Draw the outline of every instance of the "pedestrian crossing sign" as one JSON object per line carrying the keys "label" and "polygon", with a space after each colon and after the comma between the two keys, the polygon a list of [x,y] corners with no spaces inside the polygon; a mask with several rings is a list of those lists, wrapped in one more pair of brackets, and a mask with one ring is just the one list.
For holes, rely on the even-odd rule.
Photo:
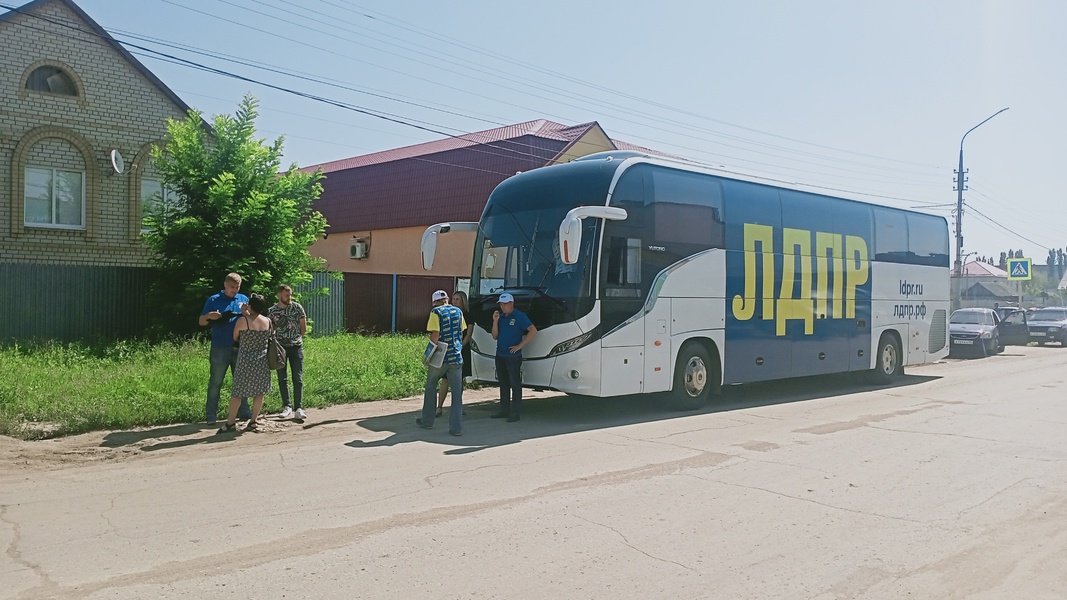
{"label": "pedestrian crossing sign", "polygon": [[1011,258],[1007,260],[1008,280],[1032,280],[1031,263],[1031,258]]}

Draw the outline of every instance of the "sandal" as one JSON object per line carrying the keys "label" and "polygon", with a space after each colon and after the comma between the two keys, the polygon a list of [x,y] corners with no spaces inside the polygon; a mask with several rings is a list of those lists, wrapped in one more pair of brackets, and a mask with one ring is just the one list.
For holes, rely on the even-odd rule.
{"label": "sandal", "polygon": [[217,434],[222,434],[236,432],[237,428],[235,423],[225,423],[217,432]]}
{"label": "sandal", "polygon": [[436,413],[436,417],[441,417],[443,413],[443,411],[442,409],[438,409],[438,410]]}
{"label": "sandal", "polygon": [[258,424],[254,421],[250,420],[248,424],[246,426],[245,431],[252,432],[258,432],[259,430]]}

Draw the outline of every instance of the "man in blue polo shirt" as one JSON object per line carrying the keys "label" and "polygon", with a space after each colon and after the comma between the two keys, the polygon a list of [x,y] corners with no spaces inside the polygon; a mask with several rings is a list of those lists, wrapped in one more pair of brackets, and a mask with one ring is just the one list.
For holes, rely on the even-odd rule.
{"label": "man in blue polo shirt", "polygon": [[497,341],[495,361],[497,377],[500,388],[500,410],[490,417],[495,418],[506,418],[507,422],[515,422],[520,420],[522,393],[521,371],[522,357],[521,349],[537,335],[537,329],[526,315],[514,307],[514,297],[509,293],[501,293],[498,300],[499,310],[493,313],[492,337]]}
{"label": "man in blue polo shirt", "polygon": [[[236,365],[236,355],[233,336],[235,322],[241,313],[241,305],[249,302],[247,295],[239,294],[242,278],[236,273],[229,273],[225,278],[223,290],[207,299],[199,319],[200,326],[211,326],[210,372],[206,404],[206,421],[211,424],[216,422],[221,389],[227,370],[232,371]],[[247,399],[243,397],[237,416],[242,419],[250,419],[251,414]]]}

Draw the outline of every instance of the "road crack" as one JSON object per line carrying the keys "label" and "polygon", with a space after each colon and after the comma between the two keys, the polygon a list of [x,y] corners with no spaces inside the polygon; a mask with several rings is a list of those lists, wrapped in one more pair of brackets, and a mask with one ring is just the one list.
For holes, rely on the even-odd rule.
{"label": "road crack", "polygon": [[574,516],[578,519],[603,528],[612,532],[620,538],[627,547],[653,560],[660,562],[674,565],[691,572],[697,573],[698,571],[687,565],[671,560],[662,558],[654,555],[636,546],[621,532],[617,529],[611,526],[579,516]]}

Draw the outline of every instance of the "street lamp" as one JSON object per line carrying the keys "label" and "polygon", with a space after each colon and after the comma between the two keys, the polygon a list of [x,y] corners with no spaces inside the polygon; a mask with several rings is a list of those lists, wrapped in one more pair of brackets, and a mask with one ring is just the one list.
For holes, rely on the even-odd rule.
{"label": "street lamp", "polygon": [[957,173],[957,184],[958,196],[956,214],[956,247],[955,272],[956,277],[959,278],[962,274],[963,257],[962,252],[963,241],[962,230],[963,204],[963,193],[966,181],[964,168],[963,155],[963,144],[968,134],[1001,113],[1007,110],[1010,107],[1005,107],[968,130],[961,139],[959,158],[959,167]]}

